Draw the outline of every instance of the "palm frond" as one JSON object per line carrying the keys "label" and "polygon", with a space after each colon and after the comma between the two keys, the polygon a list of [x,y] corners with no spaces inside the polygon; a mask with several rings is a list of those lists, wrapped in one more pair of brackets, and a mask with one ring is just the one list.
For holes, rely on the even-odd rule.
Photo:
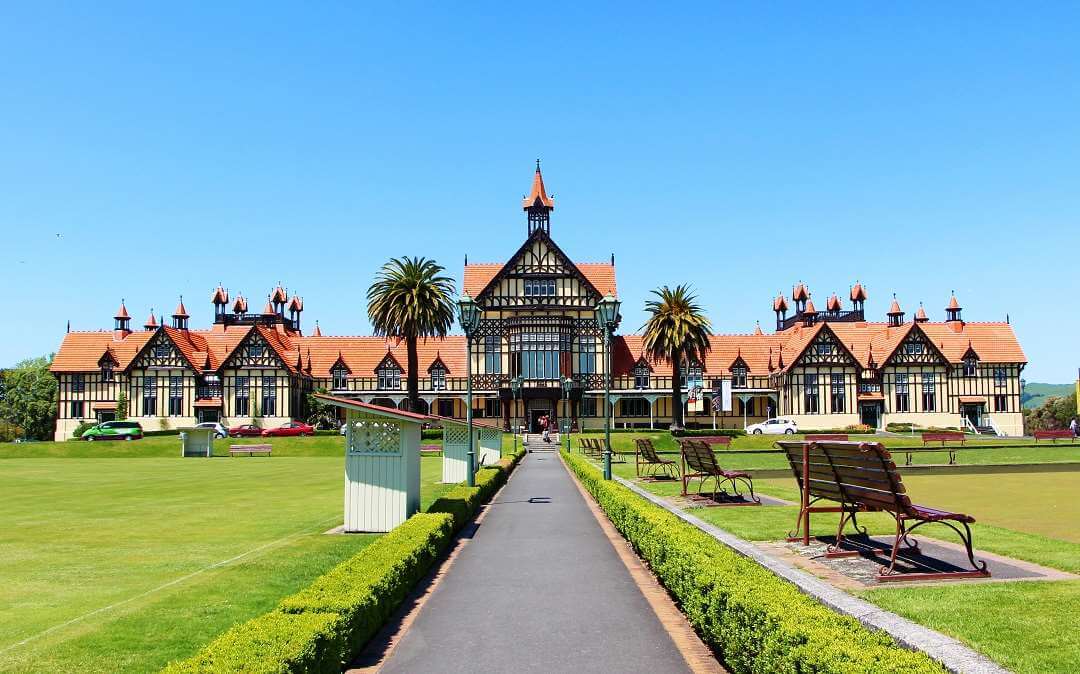
{"label": "palm frond", "polygon": [[442,274],[446,270],[434,261],[421,257],[412,258],[406,257],[390,259],[380,270],[368,290],[368,316],[376,335],[395,337],[399,339],[441,337],[448,333],[454,321],[454,299],[456,291],[453,279]]}
{"label": "palm frond", "polygon": [[665,285],[651,292],[656,298],[646,301],[646,310],[650,315],[642,329],[644,334],[643,347],[653,359],[671,362],[677,358],[702,362],[711,347],[709,337],[712,327],[688,285],[680,285],[673,289]]}

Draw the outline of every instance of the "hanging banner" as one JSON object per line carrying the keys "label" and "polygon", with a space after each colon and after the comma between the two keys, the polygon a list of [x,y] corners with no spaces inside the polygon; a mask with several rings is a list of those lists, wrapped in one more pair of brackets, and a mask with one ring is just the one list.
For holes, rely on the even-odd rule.
{"label": "hanging banner", "polygon": [[732,412],[732,381],[729,379],[724,379],[721,383],[721,410],[724,412]]}

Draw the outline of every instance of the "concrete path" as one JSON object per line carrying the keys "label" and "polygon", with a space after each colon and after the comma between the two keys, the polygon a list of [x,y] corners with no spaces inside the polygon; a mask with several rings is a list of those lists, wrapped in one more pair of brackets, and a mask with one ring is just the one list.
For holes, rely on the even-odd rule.
{"label": "concrete path", "polygon": [[462,550],[381,669],[386,673],[441,672],[650,672],[689,672],[687,664],[595,519],[558,456],[552,452],[532,452],[525,457],[476,530],[475,535]]}

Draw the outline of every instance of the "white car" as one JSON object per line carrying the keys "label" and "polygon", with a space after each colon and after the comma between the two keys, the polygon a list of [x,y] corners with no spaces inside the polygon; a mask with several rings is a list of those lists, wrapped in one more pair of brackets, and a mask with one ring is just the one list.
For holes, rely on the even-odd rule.
{"label": "white car", "polygon": [[745,429],[747,434],[759,435],[762,434],[794,434],[798,432],[797,425],[793,420],[786,418],[771,418],[761,423],[749,425]]}
{"label": "white car", "polygon": [[215,438],[226,438],[228,435],[228,431],[223,425],[218,422],[204,422],[196,425],[195,428],[213,429],[214,431]]}

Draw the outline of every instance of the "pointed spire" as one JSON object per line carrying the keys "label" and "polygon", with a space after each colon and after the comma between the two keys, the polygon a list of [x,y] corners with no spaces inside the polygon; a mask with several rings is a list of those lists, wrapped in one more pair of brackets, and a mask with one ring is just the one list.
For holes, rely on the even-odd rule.
{"label": "pointed spire", "polygon": [[288,295],[286,290],[282,286],[280,280],[277,286],[273,289],[270,301],[274,303],[279,303],[284,304],[288,302]]}
{"label": "pointed spire", "polygon": [[275,313],[274,309],[271,303],[271,296],[268,296],[266,305],[263,310],[263,315],[274,315]]}
{"label": "pointed spire", "polygon": [[892,302],[887,315],[891,316],[896,315],[902,315],[902,311],[899,304],[894,292]]}
{"label": "pointed spire", "polygon": [[924,309],[922,301],[921,303],[920,301],[919,308],[916,313],[915,318],[915,322],[921,323],[923,322],[927,322],[929,319]]}
{"label": "pointed spire", "polygon": [[774,312],[786,312],[788,308],[788,304],[784,295],[781,291],[774,300],[773,304],[773,308]]}
{"label": "pointed spire", "polygon": [[839,312],[841,309],[841,302],[839,298],[836,293],[833,293],[827,301],[827,311],[832,312]]}
{"label": "pointed spire", "polygon": [[233,305],[233,313],[240,314],[247,313],[248,309],[248,305],[247,301],[242,294],[238,293],[238,294]]}
{"label": "pointed spire", "polygon": [[807,296],[806,306],[803,313],[805,314],[812,315],[817,314],[817,311],[811,299]]}
{"label": "pointed spire", "polygon": [[783,346],[780,346],[779,351],[779,358],[777,366],[780,370],[784,368],[783,351]]}
{"label": "pointed spire", "polygon": [[149,331],[156,330],[158,326],[158,323],[153,312],[153,308],[151,308],[149,316],[144,325],[144,328]]}
{"label": "pointed spire", "polygon": [[755,329],[753,334],[756,336],[761,336],[764,334],[762,330],[760,325],[760,321],[756,321]]}
{"label": "pointed spire", "polygon": [[173,315],[173,318],[190,318],[183,303],[182,294],[179,299],[179,302]]}
{"label": "pointed spire", "polygon": [[220,281],[214,292],[212,298],[212,303],[216,305],[227,305],[229,301],[229,294],[227,290],[223,288]]}
{"label": "pointed spire", "polygon": [[861,302],[867,300],[867,294],[863,285],[857,280],[854,286],[852,286],[850,293],[850,299],[854,302]]}
{"label": "pointed spire", "polygon": [[540,160],[537,159],[531,190],[529,195],[523,199],[523,210],[527,210],[534,207],[541,207],[552,211],[554,207],[553,199],[547,195],[540,167]]}
{"label": "pointed spire", "polygon": [[947,310],[960,310],[961,308],[955,295],[955,291],[951,291],[951,296],[950,301],[947,307]]}
{"label": "pointed spire", "polygon": [[317,337],[321,337],[322,335],[318,320],[316,320],[316,324],[312,336]]}
{"label": "pointed spire", "polygon": [[868,364],[871,369],[876,368],[876,364],[873,353],[872,344],[868,348]]}
{"label": "pointed spire", "polygon": [[67,321],[67,323],[66,332],[69,333],[71,332],[71,323],[69,318]]}
{"label": "pointed spire", "polygon": [[307,350],[307,360],[305,368],[305,371],[310,374],[312,369],[312,363],[310,349],[309,347]]}
{"label": "pointed spire", "polygon": [[118,320],[126,320],[130,318],[126,308],[123,298],[114,318]]}
{"label": "pointed spire", "polygon": [[793,287],[793,300],[797,302],[809,299],[809,293],[807,288],[804,283],[800,281],[797,285]]}
{"label": "pointed spire", "polygon": [[775,369],[773,361],[773,352],[770,346],[768,353],[768,369],[770,372]]}

